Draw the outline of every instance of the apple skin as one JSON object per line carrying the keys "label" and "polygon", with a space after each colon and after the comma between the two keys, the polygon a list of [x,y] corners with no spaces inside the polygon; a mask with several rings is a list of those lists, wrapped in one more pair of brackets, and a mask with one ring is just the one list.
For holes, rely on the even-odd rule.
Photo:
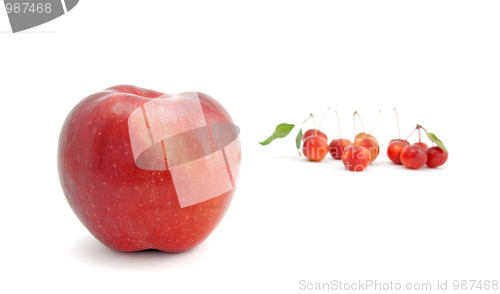
{"label": "apple skin", "polygon": [[351,171],[364,171],[368,166],[371,162],[371,153],[366,147],[357,145],[350,145],[345,147],[343,151],[342,157],[343,163],[346,168]]}
{"label": "apple skin", "polygon": [[353,145],[351,141],[347,139],[342,139],[338,138],[340,139],[335,139],[330,142],[329,147],[329,151],[333,159],[342,160],[342,156],[344,148],[350,145]]}
{"label": "apple skin", "polygon": [[415,145],[410,145],[405,147],[401,153],[400,156],[401,163],[406,167],[410,169],[419,169],[427,163],[428,157],[426,150],[422,146],[413,144]]}
{"label": "apple skin", "polygon": [[355,139],[354,145],[358,146],[362,146],[366,148],[370,151],[371,154],[370,159],[371,157],[370,163],[374,161],[378,156],[380,151],[380,147],[378,142],[376,138],[372,135],[368,135],[363,137],[357,137],[359,138]]}
{"label": "apple skin", "polygon": [[426,150],[429,148],[428,145],[422,142],[417,142],[412,145],[414,145],[419,146],[425,149]]}
{"label": "apple skin", "polygon": [[318,162],[322,161],[328,152],[329,146],[327,141],[323,136],[317,135],[319,136],[310,136],[304,141],[303,146],[303,155],[311,161]]}
{"label": "apple skin", "polygon": [[448,156],[448,152],[447,151],[443,151],[440,147],[432,147],[427,149],[427,153],[428,157],[427,163],[426,163],[428,167],[433,168],[443,165],[447,160]]}
{"label": "apple skin", "polygon": [[[152,249],[168,252],[180,252],[188,250],[198,245],[207,238],[220,222],[227,211],[235,192],[235,188],[209,200],[181,208],[170,170],[146,170],[138,167],[134,159],[129,130],[128,119],[132,112],[153,99],[167,94],[128,85],[112,87],[87,97],[77,104],[68,115],[60,133],[57,157],[59,177],[63,191],[70,206],[78,218],[93,236],[105,245],[117,251],[130,252]],[[216,100],[205,94],[197,92],[207,125],[211,123],[233,123],[229,113]],[[233,158],[237,158],[236,169],[232,176],[236,184],[241,158],[239,138],[237,138],[237,154],[232,154]]]}
{"label": "apple skin", "polygon": [[323,132],[319,130],[314,129],[310,129],[303,133],[302,141],[304,141],[309,138],[311,137],[318,136],[323,138],[328,141],[327,135]]}
{"label": "apple skin", "polygon": [[355,140],[360,139],[367,138],[371,138],[376,139],[373,135],[362,132],[358,133],[355,137]]}
{"label": "apple skin", "polygon": [[410,145],[408,141],[399,139],[395,139],[391,140],[389,145],[387,149],[387,154],[391,161],[396,164],[402,165],[400,157],[401,153],[405,147]]}
{"label": "apple skin", "polygon": [[404,142],[404,144],[409,145],[411,144],[406,140],[398,139],[393,139],[388,143],[390,144],[394,142]]}

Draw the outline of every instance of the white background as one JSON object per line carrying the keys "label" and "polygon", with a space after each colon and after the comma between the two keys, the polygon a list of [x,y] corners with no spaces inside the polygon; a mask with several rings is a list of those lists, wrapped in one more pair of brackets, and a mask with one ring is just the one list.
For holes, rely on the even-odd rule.
{"label": "white background", "polygon": [[[433,283],[447,279],[449,290],[454,279],[500,280],[498,174],[499,160],[498,111],[500,88],[500,1],[214,1],[109,1],[83,0],[65,16],[22,33],[11,34],[6,12],[0,11],[0,96],[2,103],[0,119],[2,164],[0,217],[1,293],[287,293],[300,292],[299,281],[316,282],[371,280],[382,282]],[[126,83],[169,93],[196,90],[212,95],[225,106],[241,129],[243,163],[238,190],[228,214],[216,231],[196,249],[180,254],[149,252],[126,254],[114,252],[95,240],[78,221],[67,204],[59,184],[56,165],[56,143],[65,116],[79,100],[106,87]],[[312,163],[297,155],[293,135],[264,147],[257,144],[271,134],[279,122],[298,123],[312,112],[320,118],[328,106],[339,111],[344,137],[353,138],[352,113],[358,109],[369,132],[380,108],[383,112],[374,133],[381,145],[381,156],[363,173],[345,172],[341,163],[328,157],[322,163]],[[398,108],[403,136],[407,136],[418,122],[439,136],[451,152],[448,162],[440,168],[415,171],[391,164],[385,152],[389,140],[399,137],[392,108]],[[339,136],[332,110],[321,127],[332,139]]]}

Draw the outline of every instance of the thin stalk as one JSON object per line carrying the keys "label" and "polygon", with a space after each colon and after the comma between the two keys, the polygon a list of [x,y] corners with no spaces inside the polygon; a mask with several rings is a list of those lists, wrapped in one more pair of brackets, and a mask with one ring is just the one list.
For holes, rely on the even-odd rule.
{"label": "thin stalk", "polygon": [[379,113],[376,121],[372,129],[369,134],[371,134],[375,128],[379,120],[381,112],[381,110],[379,110]]}
{"label": "thin stalk", "polygon": [[401,139],[400,127],[399,122],[399,121],[396,109],[394,106],[394,110],[397,122],[398,129],[399,139]]}
{"label": "thin stalk", "polygon": [[311,118],[311,115],[309,115],[305,120],[300,123],[299,123],[295,125],[300,125],[298,124],[302,125],[309,119]]}
{"label": "thin stalk", "polygon": [[418,124],[417,126],[408,136],[405,140],[406,142],[410,136],[418,129]]}
{"label": "thin stalk", "polygon": [[339,132],[339,138],[341,138],[341,131],[339,119],[337,111],[335,111],[337,119]]}
{"label": "thin stalk", "polygon": [[325,117],[327,113],[330,109],[330,106],[325,112],[322,118],[318,127],[318,129],[320,129],[322,124],[323,120]]}
{"label": "thin stalk", "polygon": [[317,132],[316,123],[315,116],[314,118],[313,114],[309,115],[313,118],[314,124],[315,136],[318,136]]}
{"label": "thin stalk", "polygon": [[360,116],[358,112],[356,111],[355,110],[354,117],[354,129],[355,127],[355,116],[358,115],[358,117],[362,125],[363,131],[365,134],[365,130],[364,125]]}

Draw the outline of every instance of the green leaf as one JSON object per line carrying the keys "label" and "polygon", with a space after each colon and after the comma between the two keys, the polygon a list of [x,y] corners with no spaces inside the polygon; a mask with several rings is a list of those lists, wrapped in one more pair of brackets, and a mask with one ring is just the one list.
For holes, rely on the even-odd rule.
{"label": "green leaf", "polygon": [[302,127],[301,126],[299,133],[297,134],[296,141],[296,145],[298,150],[299,156],[301,155],[300,148],[303,135],[302,131]]}
{"label": "green leaf", "polygon": [[283,138],[287,136],[291,131],[294,127],[296,125],[292,124],[282,123],[277,126],[275,132],[268,138],[264,141],[262,142],[258,142],[262,145],[267,145],[277,138]]}
{"label": "green leaf", "polygon": [[431,133],[426,131],[426,133],[429,139],[433,142],[437,144],[442,150],[447,152],[447,151],[446,147],[445,147],[443,142],[437,138],[435,134]]}

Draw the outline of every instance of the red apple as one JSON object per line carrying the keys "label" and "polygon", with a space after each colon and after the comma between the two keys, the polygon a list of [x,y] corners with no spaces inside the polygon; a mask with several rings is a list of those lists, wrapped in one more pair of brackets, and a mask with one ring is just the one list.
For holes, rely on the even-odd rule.
{"label": "red apple", "polygon": [[310,161],[319,162],[325,157],[329,150],[329,146],[327,141],[324,137],[317,135],[319,136],[311,136],[306,139],[303,144],[303,152],[304,156],[310,160]]}
{"label": "red apple", "polygon": [[416,145],[409,145],[404,148],[400,155],[400,160],[402,164],[406,167],[410,169],[419,169],[427,163],[428,157],[426,150],[422,146]]}
{"label": "red apple", "polygon": [[448,156],[448,152],[443,150],[439,147],[432,147],[427,149],[427,153],[428,157],[427,163],[426,163],[428,167],[433,168],[443,165],[447,160]]}
{"label": "red apple", "polygon": [[395,163],[396,164],[402,164],[401,161],[400,157],[401,153],[406,146],[410,145],[408,141],[399,139],[395,139],[391,140],[389,145],[387,149],[387,154],[391,161]]}
{"label": "red apple", "polygon": [[90,233],[105,245],[118,251],[129,252],[152,249],[170,252],[182,252],[195,247],[208,237],[222,219],[234,196],[241,158],[240,144],[238,136],[239,130],[224,107],[211,97],[200,92],[187,92],[175,95],[166,94],[133,86],[126,85],[113,87],[89,96],[76,105],[67,116],[60,134],[58,152],[58,166],[60,182],[67,200],[74,212]]}
{"label": "red apple", "polygon": [[358,146],[362,146],[366,148],[370,151],[371,154],[370,159],[370,163],[374,161],[378,156],[380,151],[380,147],[378,142],[376,138],[375,137],[371,135],[366,135],[368,136],[361,136],[356,139],[355,140],[354,145]]}
{"label": "red apple", "polygon": [[350,145],[353,145],[351,141],[347,139],[342,139],[338,138],[340,139],[335,139],[330,142],[329,147],[329,151],[331,155],[334,159],[341,160],[344,148]]}
{"label": "red apple", "polygon": [[368,166],[371,162],[371,152],[367,148],[363,146],[354,145],[350,145],[345,147],[343,151],[342,157],[343,163],[346,168],[351,171],[364,171]]}

